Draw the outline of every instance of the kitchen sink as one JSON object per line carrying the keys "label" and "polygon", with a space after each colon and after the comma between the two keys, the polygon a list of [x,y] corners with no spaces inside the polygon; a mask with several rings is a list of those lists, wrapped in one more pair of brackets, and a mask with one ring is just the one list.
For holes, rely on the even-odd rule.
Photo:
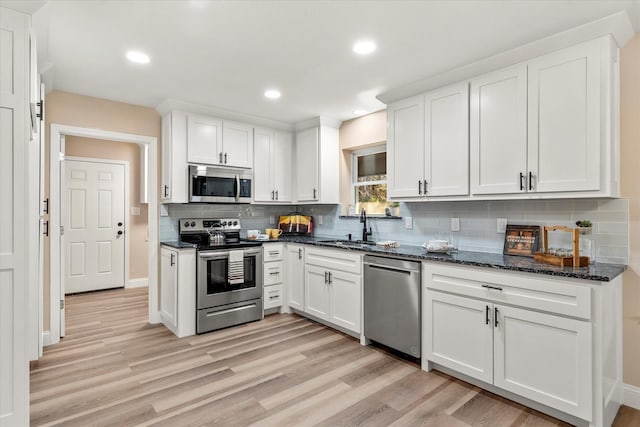
{"label": "kitchen sink", "polygon": [[352,240],[334,239],[336,240],[323,240],[318,243],[324,243],[333,244],[337,246],[354,247],[362,247],[375,246],[376,242],[372,241]]}

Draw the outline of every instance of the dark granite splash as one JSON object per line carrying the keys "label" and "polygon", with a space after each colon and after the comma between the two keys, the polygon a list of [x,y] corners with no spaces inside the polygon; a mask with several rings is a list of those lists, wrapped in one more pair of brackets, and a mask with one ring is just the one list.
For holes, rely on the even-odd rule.
{"label": "dark granite splash", "polygon": [[399,248],[389,249],[373,245],[345,245],[333,242],[327,242],[332,238],[312,237],[283,236],[278,241],[296,243],[355,251],[388,256],[466,265],[546,275],[605,282],[609,282],[621,274],[626,270],[627,265],[595,263],[587,267],[560,267],[536,262],[531,258],[479,252],[461,251],[449,254],[429,253],[420,246],[401,245]]}

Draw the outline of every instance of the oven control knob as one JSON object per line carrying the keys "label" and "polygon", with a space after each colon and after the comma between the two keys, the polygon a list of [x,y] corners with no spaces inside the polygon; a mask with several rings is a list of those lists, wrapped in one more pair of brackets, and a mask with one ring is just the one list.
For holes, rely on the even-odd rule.
{"label": "oven control knob", "polygon": [[223,226],[226,226],[228,224],[226,223],[228,222],[225,221],[221,222],[222,227]]}
{"label": "oven control knob", "polygon": [[238,225],[238,221],[233,221],[233,225],[236,226]]}
{"label": "oven control knob", "polygon": [[189,222],[185,222],[184,225],[185,227],[189,227],[190,223],[189,225]]}
{"label": "oven control knob", "polygon": [[196,224],[193,220],[190,225],[192,226],[190,227],[195,227]]}

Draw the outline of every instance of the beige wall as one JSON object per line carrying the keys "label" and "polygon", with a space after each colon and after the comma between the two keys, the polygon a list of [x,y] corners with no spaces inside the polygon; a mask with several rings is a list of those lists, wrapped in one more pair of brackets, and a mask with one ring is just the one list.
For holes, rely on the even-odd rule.
{"label": "beige wall", "polygon": [[[149,136],[158,138],[158,144],[160,144],[161,131],[161,117],[154,109],[128,104],[63,92],[53,91],[46,96],[45,109],[45,197],[49,198],[49,184],[48,180],[49,166],[50,129],[52,123],[99,129]],[[45,239],[44,294],[44,321],[43,330],[49,330],[49,277],[50,271],[49,260],[49,239]],[[131,265],[135,263],[133,256]]]}
{"label": "beige wall", "polygon": [[362,117],[344,122],[341,126],[339,132],[340,160],[340,169],[339,173],[340,183],[339,191],[340,195],[340,202],[346,210],[351,201],[351,155],[354,150],[381,143],[386,141],[386,110],[382,110]]}
{"label": "beige wall", "polygon": [[148,222],[148,205],[140,203],[141,184],[140,167],[141,150],[137,144],[77,137],[65,137],[65,155],[80,157],[127,161],[129,166],[129,208],[140,207],[140,215],[131,215],[131,211],[127,213],[128,221],[128,228],[129,246],[127,250],[130,255],[129,279],[148,278],[148,243],[146,238]]}
{"label": "beige wall", "polygon": [[629,233],[630,243],[629,266],[623,277],[624,286],[623,311],[624,382],[640,388],[640,202],[640,170],[638,166],[640,162],[640,32],[635,37],[622,49],[620,65],[621,73],[620,91],[621,115],[621,190],[623,197],[629,198]]}

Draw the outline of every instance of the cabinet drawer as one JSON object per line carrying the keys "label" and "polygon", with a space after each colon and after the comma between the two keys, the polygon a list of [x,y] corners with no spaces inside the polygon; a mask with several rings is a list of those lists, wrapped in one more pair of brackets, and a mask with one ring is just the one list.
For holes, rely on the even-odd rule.
{"label": "cabinet drawer", "polygon": [[333,270],[338,270],[355,274],[360,275],[362,271],[362,256],[359,254],[353,254],[346,250],[321,249],[308,247],[306,250],[305,259],[306,263]]}
{"label": "cabinet drawer", "polygon": [[284,245],[281,243],[270,243],[264,245],[263,248],[264,253],[263,258],[264,256],[264,262],[279,261],[283,260],[284,249]]}
{"label": "cabinet drawer", "polygon": [[276,285],[272,286],[264,287],[264,304],[263,302],[264,309],[274,308],[275,307],[279,307],[282,305],[283,295],[283,285]]}
{"label": "cabinet drawer", "polygon": [[278,261],[274,262],[264,263],[264,286],[268,286],[278,284],[283,282],[284,266],[283,261]]}
{"label": "cabinet drawer", "polygon": [[591,319],[591,289],[587,286],[560,281],[556,278],[548,277],[535,278],[523,275],[505,272],[484,272],[482,268],[437,266],[427,263],[423,263],[423,280],[426,288],[517,306],[584,319]]}

